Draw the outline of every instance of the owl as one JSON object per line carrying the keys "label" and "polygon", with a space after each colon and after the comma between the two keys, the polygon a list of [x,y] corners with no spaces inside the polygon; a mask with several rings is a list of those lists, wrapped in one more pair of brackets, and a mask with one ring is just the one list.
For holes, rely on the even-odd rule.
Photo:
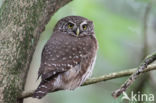
{"label": "owl", "polygon": [[91,75],[94,65],[96,59],[96,55],[98,46],[97,41],[95,36],[93,22],[89,20],[86,18],[78,16],[67,16],[58,21],[55,27],[54,28],[52,36],[50,38],[45,45],[43,51],[42,50],[41,62],[40,67],[38,73],[38,77],[41,77],[41,81],[38,87],[35,91],[33,95],[34,98],[38,98],[39,99],[45,96],[47,93],[56,91],[61,90],[73,90],[78,87],[85,82],[86,79]]}

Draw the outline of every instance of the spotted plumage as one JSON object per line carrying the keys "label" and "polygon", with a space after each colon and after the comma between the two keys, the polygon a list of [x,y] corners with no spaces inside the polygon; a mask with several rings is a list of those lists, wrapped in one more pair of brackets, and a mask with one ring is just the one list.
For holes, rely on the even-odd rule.
{"label": "spotted plumage", "polygon": [[42,79],[40,84],[36,90],[33,96],[33,97],[37,98],[41,98],[47,94],[47,93],[59,90],[73,90],[81,85],[91,74],[96,57],[97,47],[97,41],[95,37],[94,31],[93,22],[83,17],[77,16],[69,16],[59,20],[54,29],[53,34],[46,44],[45,44],[44,48],[42,52],[41,63],[39,70],[38,75]]}

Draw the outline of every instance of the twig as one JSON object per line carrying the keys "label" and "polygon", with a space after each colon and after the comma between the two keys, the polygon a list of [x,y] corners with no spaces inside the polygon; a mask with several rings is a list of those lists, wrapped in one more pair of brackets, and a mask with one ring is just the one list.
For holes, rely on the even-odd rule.
{"label": "twig", "polygon": [[[133,69],[126,70],[118,72],[116,72],[105,75],[97,77],[94,77],[87,80],[86,81],[82,86],[84,86],[96,83],[109,80],[118,78],[128,76],[130,75],[137,70],[137,68],[133,68]],[[35,90],[31,90],[33,91],[26,91],[22,93],[19,97],[19,99],[24,98],[31,97],[33,94]],[[156,64],[151,64],[153,65],[149,65],[145,71],[142,72],[147,72],[152,70],[156,70]]]}
{"label": "twig", "polygon": [[127,81],[124,81],[126,82],[122,85],[121,86],[121,87],[112,93],[112,96],[116,98],[117,97],[121,95],[123,91],[127,91],[126,90],[136,79],[147,67],[147,66],[156,60],[156,52],[152,54],[153,55],[147,56],[147,58],[143,61],[144,62],[140,64],[136,72],[135,72],[131,75]]}
{"label": "twig", "polygon": [[[152,1],[150,0],[149,1],[146,6],[145,9],[143,16],[143,21],[142,19],[143,23],[142,26],[143,24],[142,32],[143,36],[142,37],[143,41],[142,39],[143,43],[142,41],[143,46],[142,51],[141,49],[142,55],[141,54],[140,59],[139,63],[147,56],[150,48],[149,49],[148,40],[148,31],[147,33],[148,29],[148,22],[152,6],[151,3],[152,5]],[[138,78],[138,82],[136,83],[135,88],[132,88],[134,92],[134,93],[140,91],[140,92],[143,91],[144,87],[145,87],[146,81],[147,80],[149,79],[149,75],[151,74],[148,73],[145,75],[140,76],[140,78]],[[139,101],[138,103],[140,103]]]}

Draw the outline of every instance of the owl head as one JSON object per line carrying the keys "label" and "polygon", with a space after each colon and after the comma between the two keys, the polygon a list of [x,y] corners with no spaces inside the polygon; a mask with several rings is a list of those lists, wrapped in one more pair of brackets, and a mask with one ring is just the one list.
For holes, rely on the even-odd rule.
{"label": "owl head", "polygon": [[79,16],[69,16],[65,17],[58,21],[54,29],[54,33],[55,31],[64,32],[69,35],[77,37],[81,37],[89,35],[94,35],[94,27],[93,22],[89,20],[86,18]]}

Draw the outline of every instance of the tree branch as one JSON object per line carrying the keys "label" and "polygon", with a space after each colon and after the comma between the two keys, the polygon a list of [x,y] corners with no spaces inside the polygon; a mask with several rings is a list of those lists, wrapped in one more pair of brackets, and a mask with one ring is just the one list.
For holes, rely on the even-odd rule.
{"label": "tree branch", "polygon": [[142,72],[143,74],[143,72],[147,67],[149,64],[153,63],[156,59],[156,52],[151,55],[147,56],[143,62],[143,63],[140,64],[136,72],[133,73],[123,85],[121,85],[121,87],[112,93],[112,96],[116,98],[117,97],[121,95],[123,91],[127,91],[126,90],[136,79]]}
{"label": "tree branch", "polygon": [[[144,65],[139,66],[139,68],[146,68],[146,67],[148,68],[146,70],[142,69],[143,70],[138,72],[137,69],[138,68],[135,68],[131,69],[118,72],[116,72],[105,75],[97,77],[94,77],[87,80],[86,81],[85,83],[80,86],[84,86],[100,82],[109,80],[118,78],[123,77],[130,75],[134,73],[140,74],[141,71],[141,73],[143,72],[147,72],[152,70],[156,70],[156,64],[155,64],[149,65],[150,63],[154,60],[156,59],[156,53],[154,54],[151,56],[150,56],[146,59],[145,60],[145,64],[143,63]],[[24,98],[31,97],[33,94],[35,90],[31,90],[33,91],[26,91],[22,93],[19,97],[19,99]],[[148,67],[147,66],[148,64],[149,66]]]}
{"label": "tree branch", "polygon": [[[142,23],[143,21],[142,26],[143,24],[142,32],[143,36],[142,37],[142,43],[143,45],[141,49],[142,49],[141,51],[142,55],[140,57],[140,61],[137,63],[140,63],[148,54],[150,47],[149,49],[148,40],[148,35],[149,37],[147,30],[148,32],[148,22],[152,6],[151,4],[152,4],[151,0],[149,0],[149,4],[148,2],[145,8],[145,10],[143,14],[143,18]],[[144,89],[146,82],[146,80],[148,80],[150,76],[149,75],[151,74],[147,73],[146,75],[143,75],[138,78],[138,82],[136,83],[135,88],[130,88],[133,89],[133,92],[136,93],[139,91],[142,92],[145,88]],[[129,91],[131,91],[130,89]]]}
{"label": "tree branch", "polygon": [[30,63],[41,33],[43,32],[46,24],[47,24],[51,17],[58,9],[62,7],[66,4],[72,0],[2,0],[4,1],[0,9],[0,103],[23,103],[23,100],[17,101],[17,96],[21,94],[21,93],[24,89],[27,73],[29,69]]}

